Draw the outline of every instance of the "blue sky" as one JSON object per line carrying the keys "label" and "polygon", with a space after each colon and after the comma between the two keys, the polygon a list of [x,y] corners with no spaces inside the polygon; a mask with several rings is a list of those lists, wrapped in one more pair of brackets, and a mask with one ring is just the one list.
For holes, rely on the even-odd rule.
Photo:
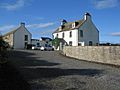
{"label": "blue sky", "polygon": [[52,32],[56,30],[57,27],[59,27],[61,18],[62,19],[66,19],[69,22],[82,19],[85,12],[89,12],[92,16],[92,19],[94,23],[98,29],[100,33],[100,41],[103,42],[120,43],[120,1],[118,0],[0,0],[0,32],[3,34],[14,29],[19,26],[21,22],[25,22],[26,26],[28,29],[32,34],[33,38],[38,38],[38,39],[43,36],[52,37]]}

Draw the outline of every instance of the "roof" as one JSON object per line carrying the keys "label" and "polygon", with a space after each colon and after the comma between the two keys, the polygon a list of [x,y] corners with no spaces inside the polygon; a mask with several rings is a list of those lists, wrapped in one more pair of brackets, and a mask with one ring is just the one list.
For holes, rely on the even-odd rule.
{"label": "roof", "polygon": [[21,26],[23,26],[24,26],[25,29],[31,34],[27,29],[26,26],[25,28],[25,23],[21,23],[21,24],[22,25],[20,26],[17,28],[3,35],[3,37],[8,35],[13,34],[19,29],[22,27]]}
{"label": "roof", "polygon": [[18,28],[7,33],[3,35],[3,37],[14,33],[21,27],[18,27]]}
{"label": "roof", "polygon": [[52,39],[48,37],[41,37],[42,41],[43,40],[49,39],[51,42]]}
{"label": "roof", "polygon": [[[72,22],[68,22],[61,26],[62,28],[61,32],[59,29],[58,27],[57,30],[54,32],[52,33],[62,32],[63,31],[67,31],[77,28],[78,28],[86,21],[83,19],[81,20],[80,20]],[[73,29],[72,27],[72,24],[75,23],[76,23],[76,25]]]}
{"label": "roof", "polygon": [[38,39],[31,39],[31,41],[41,41]]}

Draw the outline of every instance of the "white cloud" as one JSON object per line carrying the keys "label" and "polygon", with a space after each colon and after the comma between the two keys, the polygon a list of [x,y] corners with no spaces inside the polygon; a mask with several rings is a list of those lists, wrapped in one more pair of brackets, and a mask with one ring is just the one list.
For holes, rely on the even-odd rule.
{"label": "white cloud", "polygon": [[114,32],[116,33],[112,33],[109,35],[116,36],[120,36],[120,32]]}
{"label": "white cloud", "polygon": [[27,28],[44,28],[54,25],[54,23],[50,22],[51,23],[46,23],[34,24],[26,25]]}
{"label": "white cloud", "polygon": [[42,35],[51,34],[57,29],[52,29],[50,30],[46,30],[43,32],[41,32]]}
{"label": "white cloud", "polygon": [[97,9],[101,9],[110,8],[118,6],[119,1],[117,0],[96,0],[94,4]]}
{"label": "white cloud", "polygon": [[17,0],[14,4],[6,3],[2,3],[0,7],[8,10],[15,10],[24,6],[25,4],[25,0]]}

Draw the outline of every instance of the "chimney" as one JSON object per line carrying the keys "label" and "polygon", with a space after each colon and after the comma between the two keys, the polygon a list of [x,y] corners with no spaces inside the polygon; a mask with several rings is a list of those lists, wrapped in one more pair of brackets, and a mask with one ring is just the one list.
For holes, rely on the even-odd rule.
{"label": "chimney", "polygon": [[63,19],[61,21],[61,26],[65,24],[66,22],[67,24],[67,21]]}
{"label": "chimney", "polygon": [[87,11],[84,16],[84,20],[86,20],[91,19],[91,16]]}
{"label": "chimney", "polygon": [[21,22],[21,26],[24,26],[25,28],[25,23],[23,22]]}

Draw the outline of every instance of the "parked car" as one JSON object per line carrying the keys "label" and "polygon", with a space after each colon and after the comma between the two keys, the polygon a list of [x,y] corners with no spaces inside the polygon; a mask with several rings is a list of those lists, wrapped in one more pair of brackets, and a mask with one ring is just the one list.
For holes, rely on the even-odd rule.
{"label": "parked car", "polygon": [[32,49],[33,44],[32,46],[32,44],[27,44],[26,50],[27,49]]}
{"label": "parked car", "polygon": [[40,50],[43,51],[54,51],[54,48],[51,46],[41,46]]}
{"label": "parked car", "polygon": [[33,45],[32,48],[32,50],[40,50],[41,48],[41,46],[37,46]]}

